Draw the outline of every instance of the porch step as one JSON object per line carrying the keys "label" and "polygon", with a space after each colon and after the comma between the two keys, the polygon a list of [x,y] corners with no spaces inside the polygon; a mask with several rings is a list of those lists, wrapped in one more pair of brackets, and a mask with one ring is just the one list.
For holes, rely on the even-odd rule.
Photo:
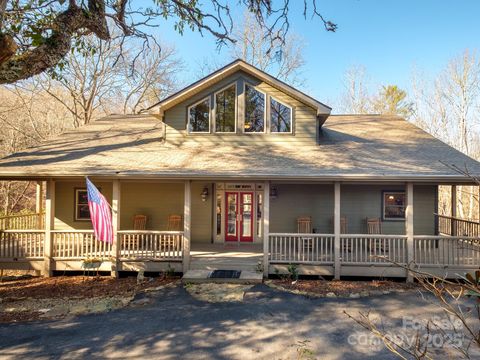
{"label": "porch step", "polygon": [[[241,271],[239,278],[210,278],[211,270],[189,270],[182,278],[182,282],[195,283],[206,283],[210,282],[219,283],[229,283],[250,284],[263,283],[263,275],[264,274],[250,271]],[[229,269],[220,269],[223,270],[231,270]]]}
{"label": "porch step", "polygon": [[192,257],[190,263],[190,270],[208,270],[210,271],[215,270],[237,270],[255,272],[258,266],[258,259],[247,259],[227,257],[221,257],[218,256],[214,257],[203,257],[199,258],[195,257]]}

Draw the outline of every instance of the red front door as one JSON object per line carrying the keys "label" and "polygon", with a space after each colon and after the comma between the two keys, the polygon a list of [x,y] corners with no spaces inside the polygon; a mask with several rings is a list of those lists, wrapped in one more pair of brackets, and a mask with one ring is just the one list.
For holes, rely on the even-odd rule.
{"label": "red front door", "polygon": [[225,240],[230,241],[253,242],[253,192],[226,192],[226,217],[226,233]]}

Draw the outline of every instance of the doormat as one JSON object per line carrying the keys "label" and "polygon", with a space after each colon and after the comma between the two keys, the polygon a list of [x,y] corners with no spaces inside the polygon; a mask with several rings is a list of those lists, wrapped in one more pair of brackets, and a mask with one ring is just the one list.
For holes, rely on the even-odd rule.
{"label": "doormat", "polygon": [[223,278],[232,279],[237,279],[240,277],[241,271],[233,270],[214,270],[214,271],[210,273],[209,278],[220,278],[225,279]]}

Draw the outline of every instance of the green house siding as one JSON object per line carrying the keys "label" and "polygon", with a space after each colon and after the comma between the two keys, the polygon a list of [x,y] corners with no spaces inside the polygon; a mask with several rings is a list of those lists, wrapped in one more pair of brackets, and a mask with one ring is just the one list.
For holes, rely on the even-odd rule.
{"label": "green house siding", "polygon": [[277,188],[277,198],[270,198],[270,232],[275,233],[297,233],[297,218],[304,216],[312,216],[313,227],[317,233],[333,233],[332,223],[333,215],[333,185],[293,184],[271,184]]}
{"label": "green house siding", "polygon": [[122,230],[129,230],[133,229],[133,217],[138,214],[147,215],[147,230],[167,230],[168,218],[169,215],[183,215],[184,209],[184,183],[157,183],[125,182],[121,183],[120,226]]}
{"label": "green house siding", "polygon": [[[275,233],[289,233],[297,231],[297,218],[303,216],[312,216],[312,227],[319,233],[333,233],[333,185],[304,185],[276,184],[278,195],[276,199],[271,199],[270,206],[270,232]],[[404,191],[404,186],[400,185],[341,185],[341,215],[347,217],[347,232],[354,234],[366,234],[366,217],[382,217],[382,197],[383,191]],[[414,187],[414,233],[420,235],[435,235],[436,192],[438,188],[433,185],[419,185]],[[405,234],[405,221],[382,221],[382,229],[384,234]]]}
{"label": "green house siding", "polygon": [[[80,188],[85,189],[86,185],[84,181],[72,182],[74,181],[55,181],[55,217],[54,228],[58,230],[65,230],[76,229],[83,230],[92,228],[90,221],[75,221],[75,189]],[[95,182],[95,184],[101,191],[108,201],[111,202],[112,194],[112,182]]]}
{"label": "green house siding", "polygon": [[[178,145],[190,142],[209,144],[223,142],[228,142],[232,145],[288,143],[290,142],[308,144],[316,144],[316,110],[287,95],[273,87],[240,71],[222,80],[209,88],[197,94],[166,111],[164,115],[166,143]],[[214,103],[214,93],[233,83],[236,83],[237,95],[237,122],[237,132],[229,134],[214,133],[210,134],[187,134],[186,128],[187,120],[187,107],[205,98],[209,98],[213,110]],[[252,84],[267,95],[266,101],[267,123],[269,119],[269,96],[291,107],[293,112],[293,133],[283,133],[279,134],[271,133],[243,133],[244,103],[244,83]],[[213,125],[213,115],[211,121],[211,129]]]}
{"label": "green house siding", "polygon": [[[191,193],[191,199],[192,205],[191,209],[192,213],[191,224],[191,239],[192,243],[210,243],[212,240],[213,219],[212,218],[213,187],[211,183],[196,182],[192,182]],[[208,194],[206,202],[202,201],[201,194],[205,186],[208,190]]]}

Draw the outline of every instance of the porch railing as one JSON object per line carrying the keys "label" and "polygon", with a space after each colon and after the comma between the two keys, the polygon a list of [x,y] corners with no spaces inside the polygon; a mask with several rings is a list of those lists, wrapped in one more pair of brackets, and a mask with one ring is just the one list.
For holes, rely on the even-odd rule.
{"label": "porch railing", "polygon": [[438,221],[438,233],[443,235],[458,236],[478,237],[480,233],[480,222],[473,221],[460,218],[442,215],[436,214]]}
{"label": "porch railing", "polygon": [[120,255],[121,259],[160,260],[181,261],[183,256],[183,232],[179,231],[119,231],[120,241]]}
{"label": "porch railing", "polygon": [[269,235],[269,258],[270,262],[279,263],[302,263],[331,264],[334,262],[334,236],[330,234],[288,234],[277,233]]}
{"label": "porch railing", "polygon": [[43,212],[41,213],[37,213],[20,215],[16,215],[4,216],[0,217],[0,229],[3,230],[10,230],[8,229],[17,230],[21,230],[44,229],[44,221],[45,213]]}
{"label": "porch railing", "polygon": [[407,262],[407,237],[400,235],[378,235],[346,234],[340,236],[340,262],[345,263],[359,264],[398,263],[403,264]]}
{"label": "porch railing", "polygon": [[0,233],[0,258],[5,259],[14,259],[18,260],[27,259],[42,259],[44,256],[44,245],[45,233],[40,230],[2,230]]}
{"label": "porch railing", "polygon": [[480,239],[476,238],[460,237],[432,236],[414,236],[414,259],[417,264],[422,265],[435,265],[448,266],[471,267],[479,268],[480,264]]}
{"label": "porch railing", "polygon": [[79,259],[94,258],[107,259],[112,257],[112,245],[96,239],[92,230],[64,230],[66,231],[52,230],[53,244],[53,259]]}

